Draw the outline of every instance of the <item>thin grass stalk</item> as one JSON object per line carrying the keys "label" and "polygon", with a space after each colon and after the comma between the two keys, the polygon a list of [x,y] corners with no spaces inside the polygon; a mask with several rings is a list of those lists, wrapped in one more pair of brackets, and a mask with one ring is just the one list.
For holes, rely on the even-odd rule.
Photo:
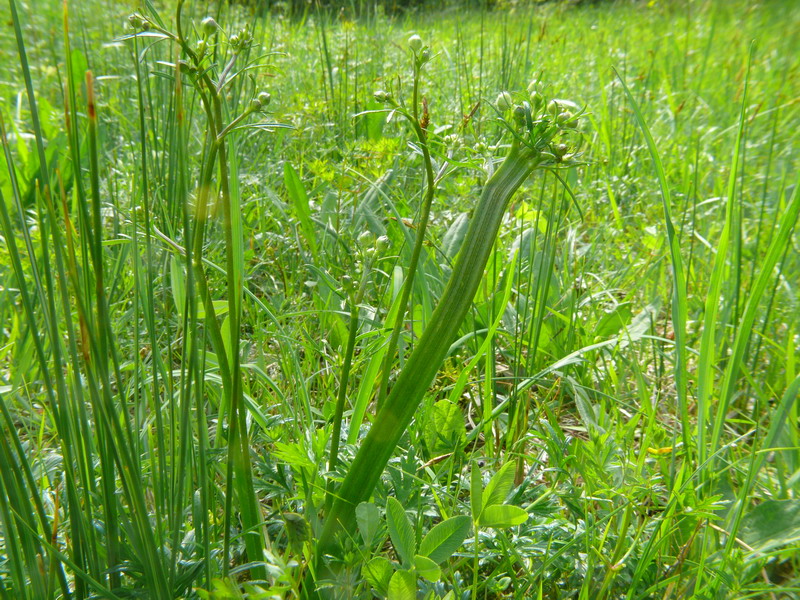
{"label": "thin grass stalk", "polygon": [[[419,221],[417,225],[415,242],[403,285],[399,307],[393,323],[390,338],[381,368],[381,376],[377,395],[376,410],[379,412],[383,405],[387,392],[390,369],[393,361],[405,315],[409,308],[409,302],[430,216],[430,212],[436,189],[436,180],[434,176],[432,160],[428,145],[427,132],[421,125],[417,106],[418,89],[420,73],[419,59],[414,55],[413,117],[408,119],[416,135],[422,151],[426,180],[426,189],[422,204]],[[361,423],[354,423],[355,428]]]}
{"label": "thin grass stalk", "polygon": [[656,144],[645,121],[639,105],[620,74],[614,70],[629,101],[645,140],[653,161],[660,187],[667,241],[672,269],[672,324],[675,335],[675,385],[680,415],[682,440],[687,453],[691,451],[691,425],[688,408],[688,385],[686,323],[688,319],[688,308],[685,275],[680,249],[680,241],[676,235],[672,215],[670,190]]}

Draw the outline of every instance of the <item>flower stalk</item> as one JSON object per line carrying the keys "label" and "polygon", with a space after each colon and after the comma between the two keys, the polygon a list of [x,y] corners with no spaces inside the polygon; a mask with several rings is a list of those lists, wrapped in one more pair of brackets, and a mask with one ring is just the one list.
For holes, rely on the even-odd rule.
{"label": "flower stalk", "polygon": [[338,491],[319,540],[317,558],[330,550],[340,529],[353,525],[356,505],[368,499],[398,442],[411,420],[447,353],[451,343],[470,307],[481,280],[504,214],[510,199],[519,187],[542,161],[539,152],[515,140],[510,152],[500,167],[486,184],[470,225],[455,266],[441,299],[418,343],[379,412]]}

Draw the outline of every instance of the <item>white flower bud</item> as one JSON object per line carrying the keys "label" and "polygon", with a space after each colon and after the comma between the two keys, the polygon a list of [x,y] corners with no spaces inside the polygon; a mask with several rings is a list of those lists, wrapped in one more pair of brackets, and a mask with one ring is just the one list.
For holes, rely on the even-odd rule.
{"label": "white flower bud", "polygon": [[263,91],[258,94],[258,99],[260,103],[261,107],[265,107],[269,104],[271,100],[271,96],[268,92],[264,91]]}
{"label": "white flower bud", "polygon": [[363,231],[358,237],[358,243],[363,247],[368,247],[373,245],[375,241],[375,237],[373,233],[369,231]]}
{"label": "white flower bud", "polygon": [[511,108],[513,101],[511,94],[507,91],[503,91],[497,96],[496,101],[496,106],[501,112],[505,112]]}
{"label": "white flower bud", "polygon": [[213,35],[219,28],[219,26],[215,19],[207,15],[201,22],[203,33],[207,36]]}
{"label": "white flower bud", "polygon": [[390,93],[383,90],[379,90],[374,92],[373,96],[376,101],[382,104],[388,103],[392,101],[392,96]]}
{"label": "white flower bud", "polygon": [[408,38],[408,44],[414,53],[418,53],[421,49],[423,45],[422,39],[419,35],[415,34]]}

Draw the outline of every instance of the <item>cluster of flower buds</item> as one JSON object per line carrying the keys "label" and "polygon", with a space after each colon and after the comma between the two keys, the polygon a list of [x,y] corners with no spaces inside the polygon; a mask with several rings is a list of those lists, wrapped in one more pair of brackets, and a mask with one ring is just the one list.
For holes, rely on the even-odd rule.
{"label": "cluster of flower buds", "polygon": [[250,111],[253,112],[260,110],[264,110],[271,102],[271,93],[262,90],[259,94],[251,99],[249,105]]}
{"label": "cluster of flower buds", "polygon": [[384,235],[377,237],[370,231],[364,231],[357,238],[358,243],[361,248],[364,255],[367,259],[367,265],[370,265],[375,258],[379,257],[387,251],[390,245],[389,238]]}
{"label": "cluster of flower buds", "polygon": [[568,163],[575,157],[574,133],[577,129],[581,111],[577,104],[569,100],[559,99],[547,99],[537,79],[528,86],[528,99],[517,103],[508,91],[501,92],[496,98],[495,105],[502,118],[503,122],[517,133],[520,140],[524,140],[531,148],[535,148],[538,155],[555,163]]}
{"label": "cluster of flower buds", "polygon": [[408,42],[409,47],[412,51],[419,65],[420,66],[430,61],[431,57],[431,52],[429,48],[423,44],[422,38],[419,35],[415,34],[409,37]]}
{"label": "cluster of flower buds", "polygon": [[249,30],[245,26],[238,34],[230,35],[229,42],[233,50],[237,54],[247,49],[253,41],[252,35]]}
{"label": "cluster of flower buds", "polygon": [[393,97],[391,93],[384,90],[379,90],[374,92],[373,96],[376,101],[381,104],[394,104],[395,102]]}
{"label": "cluster of flower buds", "polygon": [[128,16],[129,25],[136,31],[147,31],[151,29],[152,25],[151,21],[145,16],[139,13],[134,13]]}

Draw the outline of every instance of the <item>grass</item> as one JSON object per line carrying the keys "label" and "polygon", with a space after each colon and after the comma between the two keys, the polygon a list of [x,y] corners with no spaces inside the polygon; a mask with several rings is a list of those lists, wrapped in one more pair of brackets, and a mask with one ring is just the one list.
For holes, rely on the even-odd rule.
{"label": "grass", "polygon": [[[638,598],[800,598],[800,442],[798,432],[798,153],[798,8],[791,2],[670,2],[478,6],[469,2],[388,17],[377,11],[307,12],[304,18],[254,14],[248,8],[190,2],[136,5],[99,0],[42,6],[11,0],[0,38],[0,120],[3,148],[0,195],[0,598]],[[568,98],[585,109],[573,131],[526,91],[531,80],[546,99]],[[548,154],[519,159],[526,140]],[[511,91],[509,110],[494,98]]]}

